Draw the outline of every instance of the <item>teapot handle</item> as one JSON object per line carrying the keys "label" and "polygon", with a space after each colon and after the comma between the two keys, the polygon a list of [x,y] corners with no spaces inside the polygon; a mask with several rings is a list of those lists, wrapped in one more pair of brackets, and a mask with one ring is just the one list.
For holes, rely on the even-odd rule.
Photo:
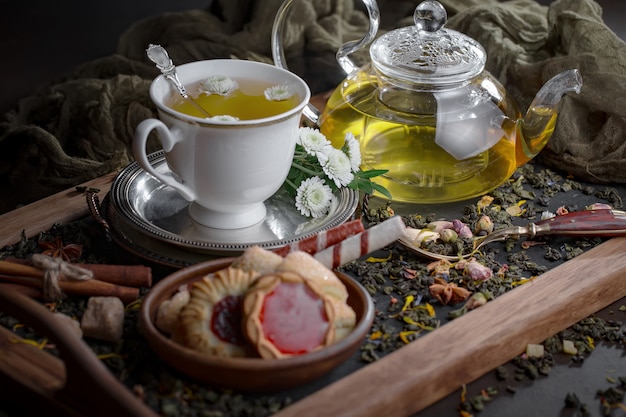
{"label": "teapot handle", "polygon": [[[336,58],[339,64],[348,75],[358,70],[358,66],[351,61],[348,55],[369,44],[375,37],[379,28],[380,14],[378,5],[375,0],[361,0],[365,6],[367,10],[369,18],[369,27],[367,32],[364,37],[359,40],[347,42],[340,47],[336,54]],[[271,43],[272,55],[274,63],[277,67],[288,70],[282,44],[284,25],[288,10],[294,0],[285,0],[281,5],[276,14],[272,28]],[[319,126],[320,111],[309,102],[303,112],[304,117],[310,121],[314,126]]]}

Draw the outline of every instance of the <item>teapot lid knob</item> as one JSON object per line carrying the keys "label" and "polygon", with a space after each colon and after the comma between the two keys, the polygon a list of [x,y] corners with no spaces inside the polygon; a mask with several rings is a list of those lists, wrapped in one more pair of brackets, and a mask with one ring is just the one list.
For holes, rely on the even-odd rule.
{"label": "teapot lid knob", "polygon": [[442,4],[435,0],[425,0],[420,3],[415,10],[413,17],[415,25],[394,30],[386,33],[374,41],[370,48],[370,55],[373,68],[383,76],[403,82],[418,84],[425,87],[465,82],[483,71],[486,61],[486,54],[484,49],[477,41],[462,33],[443,27],[447,21],[447,13]]}
{"label": "teapot lid knob", "polygon": [[420,3],[416,8],[413,17],[417,29],[429,32],[435,32],[444,26],[447,20],[447,13],[442,4],[436,1],[427,0]]}

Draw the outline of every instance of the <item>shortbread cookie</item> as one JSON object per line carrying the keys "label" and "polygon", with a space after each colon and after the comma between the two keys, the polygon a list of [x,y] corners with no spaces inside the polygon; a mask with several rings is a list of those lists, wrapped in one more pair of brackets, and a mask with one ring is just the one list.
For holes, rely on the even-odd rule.
{"label": "shortbread cookie", "polygon": [[229,267],[204,278],[194,283],[190,293],[189,302],[184,306],[179,315],[179,324],[173,338],[179,343],[195,350],[222,357],[238,357],[251,356],[252,351],[243,334],[242,327],[242,303],[244,295],[258,275],[256,272],[247,272],[237,268]]}
{"label": "shortbread cookie", "polygon": [[332,324],[335,312],[327,300],[328,296],[323,294],[317,285],[295,273],[288,272],[266,274],[258,278],[246,295],[243,306],[245,320],[244,331],[249,340],[256,348],[261,357],[268,359],[275,359],[309,353],[334,342],[334,328]]}
{"label": "shortbread cookie", "polygon": [[161,331],[169,335],[174,333],[178,325],[179,314],[183,307],[188,303],[190,296],[189,290],[185,284],[169,299],[163,301],[158,308],[155,323],[156,327]]}
{"label": "shortbread cookie", "polygon": [[238,257],[232,262],[231,266],[234,267],[239,268],[245,271],[255,271],[261,274],[263,274],[275,271],[277,266],[283,261],[283,258],[279,255],[255,245],[248,248]]}
{"label": "shortbread cookie", "polygon": [[311,255],[305,252],[296,251],[289,254],[285,257],[283,262],[277,267],[277,271],[287,271],[296,272],[300,274],[304,277],[316,283],[324,294],[330,297],[331,306],[335,312],[333,324],[335,332],[335,342],[343,339],[353,330],[356,324],[356,315],[354,311],[347,303],[348,293],[345,286],[332,270],[326,267],[318,261]]}
{"label": "shortbread cookie", "polygon": [[326,267],[318,261],[311,255],[302,251],[296,251],[287,255],[280,264],[276,267],[276,271],[286,271],[295,272],[310,280],[314,281],[324,292],[345,302],[347,300],[348,294],[345,286],[334,273],[333,271]]}

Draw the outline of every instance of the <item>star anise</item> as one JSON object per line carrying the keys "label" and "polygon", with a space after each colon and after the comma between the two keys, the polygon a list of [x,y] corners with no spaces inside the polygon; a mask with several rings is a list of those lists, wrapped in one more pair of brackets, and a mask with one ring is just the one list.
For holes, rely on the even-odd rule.
{"label": "star anise", "polygon": [[431,295],[437,299],[442,305],[453,304],[467,300],[472,293],[463,287],[459,287],[454,283],[447,282],[441,278],[435,276],[434,283],[429,288]]}
{"label": "star anise", "polygon": [[80,257],[82,253],[82,245],[76,244],[72,244],[64,245],[60,238],[56,238],[54,242],[48,241],[38,241],[39,246],[42,250],[42,254],[54,257],[59,257],[67,262],[76,262]]}

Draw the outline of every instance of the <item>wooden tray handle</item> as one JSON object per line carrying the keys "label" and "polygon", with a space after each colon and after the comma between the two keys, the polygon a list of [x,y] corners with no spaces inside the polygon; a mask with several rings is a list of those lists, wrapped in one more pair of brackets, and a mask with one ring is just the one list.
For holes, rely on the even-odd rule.
{"label": "wooden tray handle", "polygon": [[128,388],[121,383],[117,379],[96,356],[88,345],[75,333],[38,302],[13,290],[0,291],[0,310],[24,322],[41,335],[49,338],[56,345],[65,364],[66,373],[65,386],[53,393],[53,400],[60,402],[77,411],[79,415],[92,416],[109,416],[158,417],[156,413],[132,394]]}

